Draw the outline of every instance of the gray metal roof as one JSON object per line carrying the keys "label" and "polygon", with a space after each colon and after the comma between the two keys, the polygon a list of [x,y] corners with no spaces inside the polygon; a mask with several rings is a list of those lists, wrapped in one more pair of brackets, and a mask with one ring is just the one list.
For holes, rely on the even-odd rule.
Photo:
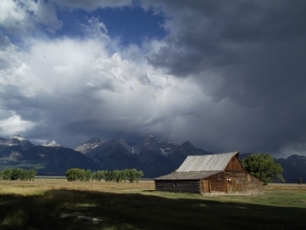
{"label": "gray metal roof", "polygon": [[210,176],[214,175],[218,173],[222,172],[222,170],[220,171],[214,171],[196,172],[174,172],[170,174],[166,175],[156,178],[154,179],[157,180],[197,180],[209,177]]}
{"label": "gray metal roof", "polygon": [[238,152],[230,152],[228,153],[212,154],[206,155],[188,156],[182,164],[176,171],[177,172],[192,172],[211,171],[223,171],[229,162],[232,157],[240,153]]}

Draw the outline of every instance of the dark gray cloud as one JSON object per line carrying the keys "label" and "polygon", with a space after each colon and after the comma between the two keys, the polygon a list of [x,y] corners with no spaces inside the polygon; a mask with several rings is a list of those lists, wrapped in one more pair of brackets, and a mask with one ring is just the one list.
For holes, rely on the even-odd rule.
{"label": "dark gray cloud", "polygon": [[[253,146],[254,150],[277,152],[290,141],[305,142],[306,95],[304,91],[306,66],[306,16],[304,12],[306,5],[305,1],[297,1],[293,3],[289,1],[198,1],[154,1],[154,4],[158,4],[170,18],[165,26],[170,32],[164,45],[148,57],[149,62],[156,67],[167,69],[169,73],[179,77],[195,77],[203,86],[203,90],[217,102],[227,99],[241,107],[236,112],[241,112],[243,108],[261,111],[256,118],[252,118],[240,132],[249,137],[249,142],[258,142],[258,146]],[[240,119],[228,121],[239,127],[241,116],[237,115]],[[224,115],[215,119],[220,122],[225,119],[228,113],[224,110]],[[221,136],[222,126],[211,132],[216,132]],[[224,126],[223,135],[231,135]]]}
{"label": "dark gray cloud", "polygon": [[255,1],[251,2],[243,1],[234,1],[230,2],[216,1],[194,1],[190,2],[184,1],[153,1],[162,4],[164,12],[172,18],[165,24],[165,28],[170,31],[166,45],[160,48],[159,52],[150,58],[153,64],[169,69],[170,72],[176,75],[185,76],[192,73],[198,73],[208,68],[212,68],[258,61],[267,55],[261,51],[265,51],[268,46],[274,46],[277,42],[281,48],[288,43],[294,44],[296,39],[304,37],[306,32],[306,22],[305,15],[303,10],[306,5],[305,1],[299,1],[292,5],[289,1],[280,1],[276,3],[273,1]]}

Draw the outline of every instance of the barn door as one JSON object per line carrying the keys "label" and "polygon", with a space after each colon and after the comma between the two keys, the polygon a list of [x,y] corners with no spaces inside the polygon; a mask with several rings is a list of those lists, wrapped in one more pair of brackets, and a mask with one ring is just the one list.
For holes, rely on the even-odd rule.
{"label": "barn door", "polygon": [[201,194],[208,193],[210,193],[210,181],[208,180],[201,180],[201,185],[200,183],[201,187],[200,185],[201,189]]}
{"label": "barn door", "polygon": [[244,178],[242,178],[241,181],[239,189],[240,194],[241,193],[246,193],[246,183]]}
{"label": "barn door", "polygon": [[226,189],[227,193],[232,193],[232,179],[231,178],[227,178],[226,181]]}
{"label": "barn door", "polygon": [[232,179],[232,193],[236,193],[239,192],[239,183],[237,183],[237,179],[233,178],[235,179]]}
{"label": "barn door", "polygon": [[246,183],[244,178],[227,178],[226,181],[226,192],[229,193],[245,193],[246,191]]}

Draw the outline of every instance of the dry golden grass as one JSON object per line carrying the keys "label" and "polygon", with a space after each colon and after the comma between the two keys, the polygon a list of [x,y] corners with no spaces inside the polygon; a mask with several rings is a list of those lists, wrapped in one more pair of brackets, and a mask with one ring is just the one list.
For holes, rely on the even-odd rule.
{"label": "dry golden grass", "polygon": [[57,190],[64,189],[71,190],[90,191],[113,192],[124,192],[128,191],[129,193],[134,192],[140,192],[144,190],[154,190],[154,181],[140,181],[139,183],[119,182],[121,183],[100,181],[100,182],[95,181],[91,182],[69,182],[65,179],[36,179],[33,181],[10,181],[0,180],[0,194],[9,194],[30,195],[39,194],[49,190]]}
{"label": "dry golden grass", "polygon": [[267,192],[272,192],[285,191],[289,191],[294,192],[294,191],[298,192],[301,191],[305,191],[306,193],[306,184],[300,184],[302,185],[297,184],[285,183],[274,183],[276,184],[271,183],[264,187],[264,191]]}

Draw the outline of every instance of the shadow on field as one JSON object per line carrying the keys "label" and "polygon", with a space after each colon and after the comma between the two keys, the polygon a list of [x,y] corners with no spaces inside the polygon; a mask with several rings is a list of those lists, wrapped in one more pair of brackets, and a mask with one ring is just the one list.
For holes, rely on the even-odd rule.
{"label": "shadow on field", "polygon": [[298,208],[288,208],[239,203],[211,201],[202,199],[193,199],[174,199],[170,199],[154,195],[155,192],[149,192],[145,195],[139,194],[124,194],[71,190],[50,190],[42,195],[28,196],[4,195],[0,195],[0,229],[85,229],[142,229],[146,230],[167,229],[228,229],[242,229],[246,230],[259,229],[306,229],[306,209]]}

